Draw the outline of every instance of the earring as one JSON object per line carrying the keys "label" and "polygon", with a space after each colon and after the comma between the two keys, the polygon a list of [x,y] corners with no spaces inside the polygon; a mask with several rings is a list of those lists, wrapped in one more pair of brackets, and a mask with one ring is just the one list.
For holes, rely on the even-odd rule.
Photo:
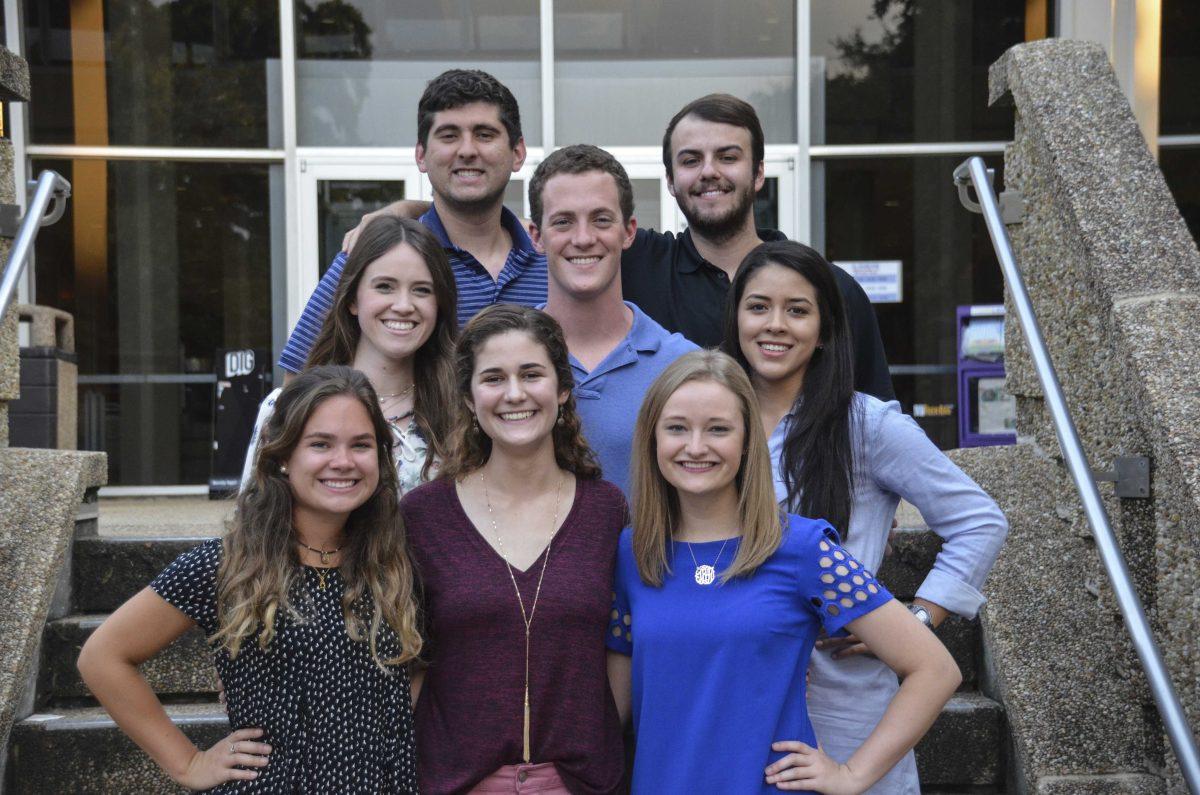
{"label": "earring", "polygon": [[562,404],[559,404],[557,417],[556,424],[559,426],[563,426],[565,423],[563,415],[563,408]]}
{"label": "earring", "polygon": [[288,473],[288,469],[286,465],[287,464],[281,464],[280,467],[280,474],[286,476]]}
{"label": "earring", "polygon": [[479,433],[481,431],[476,414],[472,413],[472,428],[475,433]]}

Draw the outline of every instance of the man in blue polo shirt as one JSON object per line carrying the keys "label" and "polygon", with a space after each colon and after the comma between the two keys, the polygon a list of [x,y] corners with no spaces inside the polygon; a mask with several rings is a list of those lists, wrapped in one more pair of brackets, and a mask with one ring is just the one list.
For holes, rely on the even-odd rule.
{"label": "man in blue polo shirt", "polygon": [[636,232],[631,184],[623,167],[608,153],[592,145],[573,145],[552,153],[537,167],[529,187],[531,215],[530,233],[536,248],[546,256],[549,271],[548,296],[544,309],[562,325],[576,382],[574,393],[585,436],[599,458],[604,478],[618,485],[628,498],[630,494],[629,470],[633,430],[644,393],[655,378],[679,356],[697,347],[679,334],[669,333],[632,303],[622,300],[621,255],[632,243]]}
{"label": "man in blue polo shirt", "polygon": [[[486,305],[503,302],[534,306],[546,301],[546,259],[536,252],[519,219],[503,206],[504,191],[512,174],[522,167],[526,154],[517,102],[509,89],[484,71],[455,69],[443,73],[429,83],[418,105],[418,142],[414,151],[418,168],[428,176],[435,196],[434,203],[419,219],[440,239],[452,264],[458,291],[458,323],[463,324]],[[292,374],[301,370],[330,305],[354,238],[351,233],[307,304],[280,357],[279,366]]]}

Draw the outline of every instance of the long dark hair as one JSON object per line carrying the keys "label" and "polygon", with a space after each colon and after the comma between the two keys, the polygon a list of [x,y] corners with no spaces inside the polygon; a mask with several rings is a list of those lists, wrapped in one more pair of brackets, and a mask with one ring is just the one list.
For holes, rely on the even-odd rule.
{"label": "long dark hair", "polygon": [[556,422],[552,432],[554,453],[558,466],[582,479],[600,478],[601,472],[594,453],[584,439],[573,393],[574,381],[564,337],[560,326],[549,314],[529,307],[507,304],[497,304],[486,307],[465,325],[457,346],[454,371],[458,394],[455,403],[458,409],[449,447],[450,451],[441,468],[440,476],[460,479],[483,466],[492,454],[492,440],[478,428],[468,407],[476,357],[480,349],[491,337],[511,331],[523,332],[544,348],[557,379],[558,391],[567,390],[567,399],[561,406],[561,422]]}
{"label": "long dark hair", "polygon": [[351,365],[361,336],[360,320],[350,311],[363,275],[370,264],[400,244],[408,244],[416,250],[429,268],[437,309],[437,316],[431,336],[413,355],[414,390],[413,394],[414,420],[427,444],[426,460],[422,469],[422,477],[427,479],[432,462],[445,455],[444,447],[452,422],[451,406],[454,386],[452,360],[457,331],[457,290],[453,272],[445,252],[433,234],[417,221],[389,216],[382,216],[371,221],[363,231],[348,258],[334,295],[333,304],[323,323],[306,361],[305,368],[321,365]]}
{"label": "long dark hair", "polygon": [[738,309],[749,280],[761,268],[774,265],[791,269],[807,280],[816,291],[820,323],[819,346],[809,362],[800,392],[795,396],[791,422],[784,440],[780,467],[787,492],[787,507],[805,516],[825,519],[847,538],[853,493],[854,465],[851,426],[855,405],[852,344],[844,303],[830,264],[817,251],[797,242],[779,241],[760,244],[743,260],[734,276],[726,309],[724,348],[754,380],[754,374],[739,344]]}
{"label": "long dark hair", "polygon": [[[211,638],[234,657],[255,634],[260,648],[266,649],[274,636],[277,617],[294,613],[288,596],[301,567],[293,518],[294,500],[290,482],[281,469],[299,444],[309,418],[324,401],[342,394],[356,399],[369,415],[376,440],[379,483],[371,497],[349,515],[344,528],[344,553],[339,570],[346,584],[342,600],[345,628],[352,640],[366,642],[376,663],[384,667],[405,662],[418,656],[422,643],[417,624],[417,607],[413,595],[414,577],[406,546],[406,536],[398,505],[398,476],[392,464],[392,435],[380,410],[376,393],[364,374],[345,366],[325,366],[310,368],[284,387],[266,429],[249,485],[239,493],[233,524],[223,540],[223,559],[217,574],[218,629]],[[383,656],[377,645],[379,630],[385,624],[393,630],[400,644],[399,657]]]}

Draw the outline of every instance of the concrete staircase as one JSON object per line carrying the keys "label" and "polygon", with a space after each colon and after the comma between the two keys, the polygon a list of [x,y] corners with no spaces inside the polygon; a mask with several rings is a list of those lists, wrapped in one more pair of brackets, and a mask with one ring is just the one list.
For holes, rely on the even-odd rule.
{"label": "concrete staircase", "polygon": [[[147,584],[175,556],[219,532],[221,516],[229,511],[228,504],[162,500],[114,503],[116,517],[101,518],[98,533],[93,519],[82,522],[74,542],[70,567],[70,608],[48,622],[44,632],[35,712],[14,727],[9,750],[8,792],[140,793],[178,791],[143,753],[129,742],[90,697],[73,664],[84,641],[110,611]],[[965,682],[917,751],[924,790],[931,793],[992,793],[1004,791],[1006,730],[1002,707],[979,691],[982,674],[979,623],[953,618],[938,631],[961,666]],[[229,730],[222,709],[215,701],[213,673],[201,635],[192,631],[144,668],[144,673],[165,702],[172,717],[198,744],[212,744]],[[898,596],[910,599],[938,551],[940,539],[920,526],[900,530],[894,544],[895,552],[879,572],[882,579]]]}

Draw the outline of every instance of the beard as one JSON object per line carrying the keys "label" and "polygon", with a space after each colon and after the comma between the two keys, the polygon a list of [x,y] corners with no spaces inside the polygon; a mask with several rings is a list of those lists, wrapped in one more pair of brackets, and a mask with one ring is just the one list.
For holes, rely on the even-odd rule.
{"label": "beard", "polygon": [[714,244],[721,244],[731,239],[742,230],[746,222],[747,217],[752,215],[756,193],[752,185],[742,190],[735,189],[736,201],[729,209],[715,214],[702,214],[697,212],[689,195],[685,201],[678,202],[679,207],[693,233]]}

